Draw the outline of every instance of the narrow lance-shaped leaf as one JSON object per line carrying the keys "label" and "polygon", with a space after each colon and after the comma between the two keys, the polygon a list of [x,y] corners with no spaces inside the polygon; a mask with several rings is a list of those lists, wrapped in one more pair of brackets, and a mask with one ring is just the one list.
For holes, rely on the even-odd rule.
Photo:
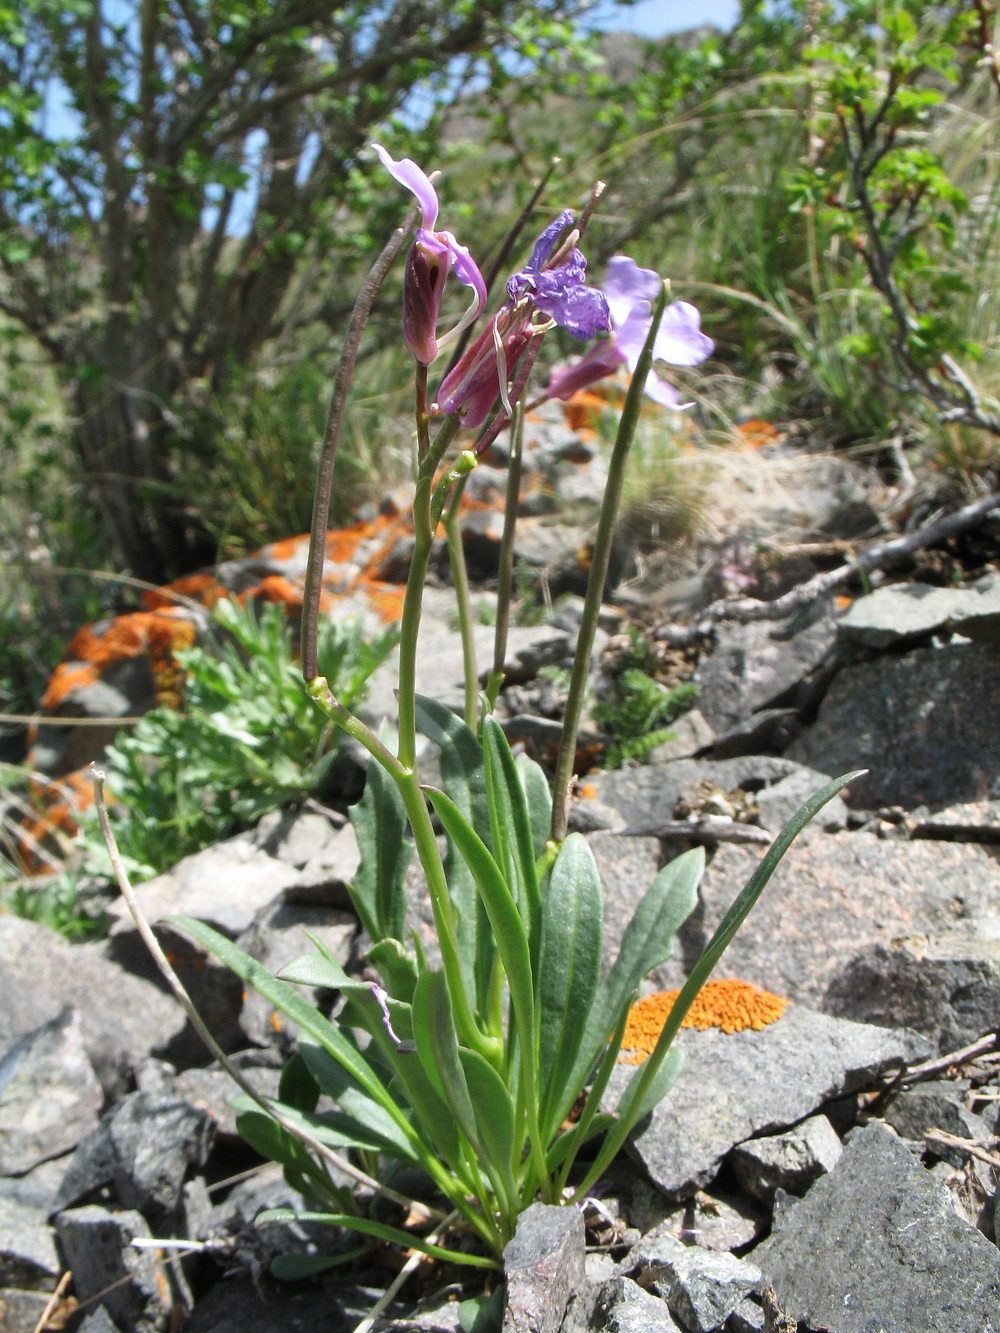
{"label": "narrow lance-shaped leaf", "polygon": [[579,833],[572,833],[563,844],[552,867],[543,907],[542,943],[538,985],[540,1039],[539,1056],[542,1133],[547,1139],[559,1125],[551,1123],[554,1105],[563,1099],[564,1090],[574,1068],[584,1033],[583,1016],[589,1013],[598,984],[602,949],[603,904],[598,870],[588,843]]}
{"label": "narrow lance-shaped leaf", "polygon": [[497,862],[507,870],[508,881],[515,892],[529,942],[532,975],[536,977],[541,936],[541,904],[533,836],[524,790],[507,739],[495,718],[488,716],[482,721],[487,787],[500,845],[496,849]]}
{"label": "narrow lance-shaped leaf", "polygon": [[586,1019],[577,1060],[563,1090],[558,1106],[559,1120],[565,1117],[614,1029],[622,1010],[647,974],[671,956],[676,932],[694,908],[705,859],[704,848],[694,848],[671,861],[659,871],[637,908],[625,931],[616,961],[600,986]]}
{"label": "narrow lance-shaped leaf", "polygon": [[405,838],[406,816],[402,801],[395,784],[378,763],[369,764],[363,798],[348,811],[357,839],[362,859],[350,887],[351,896],[364,928],[375,942],[387,937],[403,940],[405,931],[406,899],[403,884],[406,871],[413,854],[413,845]]}

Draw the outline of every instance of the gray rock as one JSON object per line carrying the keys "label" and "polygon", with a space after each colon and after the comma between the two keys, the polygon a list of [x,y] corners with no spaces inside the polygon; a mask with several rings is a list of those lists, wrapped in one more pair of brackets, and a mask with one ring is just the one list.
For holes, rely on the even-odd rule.
{"label": "gray rock", "polygon": [[581,796],[571,802],[568,820],[569,830],[585,834],[623,827],[625,822],[617,810],[591,797]]}
{"label": "gray rock", "polygon": [[[239,1093],[228,1073],[220,1068],[193,1068],[182,1072],[169,1084],[173,1093],[192,1106],[207,1113],[215,1126],[216,1139],[239,1141],[236,1125],[236,1114],[231,1101]],[[280,1068],[251,1064],[241,1064],[241,1073],[262,1096],[277,1097],[280,1074]]]}
{"label": "gray rock", "polygon": [[[663,1231],[685,1244],[695,1244],[704,1249],[726,1252],[747,1247],[760,1237],[769,1223],[762,1209],[744,1195],[727,1191],[701,1191],[680,1205],[671,1205],[659,1190],[633,1172],[630,1186],[625,1193],[624,1205],[628,1221],[645,1233]],[[623,1260],[620,1271],[627,1272],[627,1260]]]}
{"label": "gray rock", "polygon": [[842,1154],[842,1143],[825,1115],[815,1115],[782,1134],[753,1139],[734,1148],[729,1157],[740,1184],[753,1197],[764,1203],[771,1203],[778,1187],[793,1195],[802,1195],[820,1175],[833,1169]]}
{"label": "gray rock", "polygon": [[687,712],[670,724],[669,729],[673,734],[671,739],[663,741],[647,754],[647,763],[664,763],[678,759],[691,757],[698,753],[711,747],[716,738],[714,730],[706,720],[700,709],[695,708]]}
{"label": "gray rock", "polygon": [[993,646],[965,644],[880,658],[841,670],[823,702],[816,722],[791,746],[787,756],[832,774],[867,766],[871,771],[852,785],[848,802],[867,809],[890,805],[940,807],[1000,795],[1000,733],[982,720],[993,716],[1000,693],[1000,652]]}
{"label": "gray rock", "polygon": [[570,1296],[579,1289],[584,1279],[585,1231],[582,1213],[576,1207],[559,1207],[536,1203],[529,1206],[519,1217],[515,1235],[504,1249],[504,1265],[507,1287],[503,1324],[504,1333],[556,1333],[563,1319]]}
{"label": "gray rock", "polygon": [[4,1333],[35,1333],[50,1298],[46,1293],[15,1288],[0,1288],[0,1330]]}
{"label": "gray rock", "polygon": [[[243,833],[186,857],[170,870],[136,887],[136,896],[147,920],[154,925],[166,916],[185,915],[206,922],[233,940],[250,926],[256,913],[282,896],[283,890],[299,880],[298,870],[294,865],[270,855],[255,845],[252,833]],[[117,902],[108,912],[113,921],[110,931],[112,937],[136,931],[125,902]]]}
{"label": "gray rock", "polygon": [[[198,1221],[198,1238],[237,1238],[238,1248],[249,1249],[264,1268],[275,1256],[291,1253],[332,1255],[345,1248],[344,1233],[330,1226],[296,1221],[256,1224],[257,1215],[267,1209],[286,1208],[298,1213],[311,1209],[315,1206],[289,1185],[279,1164],[268,1162],[228,1192],[225,1198],[206,1209],[197,1187],[188,1192],[192,1220]],[[354,1182],[334,1169],[335,1183],[350,1186]]]}
{"label": "gray rock", "polygon": [[[932,1081],[918,1084],[895,1094],[880,1112],[881,1117],[903,1138],[922,1142],[927,1130],[938,1129],[964,1140],[985,1139],[990,1132],[985,1121],[966,1107],[955,1084],[944,1081]],[[958,1149],[935,1142],[929,1145],[933,1154],[956,1166],[963,1166],[969,1155]]]}
{"label": "gray rock", "polygon": [[7,914],[0,916],[0,1048],[56,1017],[67,1004],[79,1003],[81,994],[88,1000],[81,1010],[85,1046],[106,1095],[124,1092],[129,1074],[152,1052],[164,1053],[183,1031],[187,1020],[175,999],[150,982],[129,974],[105,955],[103,943],[70,945],[60,934],[42,925]]}
{"label": "gray rock", "polygon": [[[142,656],[110,663],[105,669],[100,679],[71,690],[51,714],[61,718],[114,718],[144,713],[155,704],[155,687],[148,659]],[[118,726],[111,721],[106,725],[64,726],[40,724],[31,752],[32,766],[52,777],[62,777],[99,758],[117,734]],[[87,664],[70,662],[66,666],[86,669]]]}
{"label": "gray rock", "polygon": [[91,1313],[87,1315],[79,1326],[78,1333],[120,1333],[118,1327],[111,1318],[104,1306],[100,1305]]}
{"label": "gray rock", "polygon": [[79,1011],[67,1006],[62,1014],[10,1044],[0,1059],[0,1175],[22,1174],[46,1159],[63,1155],[95,1127],[102,1100],[101,1090],[85,1048]]}
{"label": "gray rock", "polygon": [[730,1315],[725,1325],[726,1333],[766,1333],[766,1323],[763,1308],[752,1299],[746,1298],[738,1303]]}
{"label": "gray rock", "polygon": [[310,810],[274,811],[259,822],[254,834],[257,845],[270,855],[296,866],[300,876],[283,889],[284,902],[302,905],[345,907],[351,904],[346,888],[356,873],[360,857],[354,828],[349,823],[338,828],[325,816]]}
{"label": "gray rock", "polygon": [[[317,950],[306,932],[320,940],[342,966],[348,962],[358,926],[356,915],[330,908],[276,904],[263,909],[246,932],[237,939],[238,946],[256,958],[273,974],[295,958]],[[264,1046],[279,1039],[283,1046],[289,1045],[297,1029],[266,1000],[255,991],[249,989],[240,1014],[240,1025],[249,1040]],[[320,992],[312,987],[303,993],[315,1003],[319,1002]]]}
{"label": "gray rock", "polygon": [[[828,776],[806,768],[802,768],[757,793],[755,800],[758,812],[756,822],[767,831],[777,833],[809,798],[830,780]],[[813,826],[828,831],[840,831],[847,824],[847,806],[839,794],[826,804],[814,820]]]}
{"label": "gray rock", "polygon": [[928,813],[922,810],[912,812],[910,826],[910,837],[953,841],[967,841],[994,844],[1000,842],[1000,799],[976,802],[960,803],[933,813]]}
{"label": "gray rock", "polygon": [[700,664],[697,676],[700,686],[699,706],[710,725],[717,731],[724,731],[746,720],[759,710],[778,704],[824,662],[835,642],[836,625],[827,601],[820,601],[784,622],[760,621],[721,628],[717,631],[715,650]]}
{"label": "gray rock", "polygon": [[1000,579],[993,577],[967,587],[945,588],[916,583],[901,583],[882,587],[856,600],[838,622],[838,634],[846,641],[877,649],[905,643],[950,629],[978,642],[1000,644]]}
{"label": "gray rock", "polygon": [[602,1284],[598,1290],[590,1326],[594,1330],[606,1330],[610,1333],[681,1333],[666,1304],[662,1299],[645,1290],[628,1277],[615,1276]]}
{"label": "gray rock", "polygon": [[704,1250],[697,1246],[684,1246],[674,1241],[675,1249],[649,1268],[646,1280],[651,1282],[653,1289],[665,1299],[672,1314],[692,1333],[713,1333],[721,1327],[735,1308],[760,1282],[760,1269],[729,1254]]}
{"label": "gray rock", "polygon": [[948,1191],[914,1160],[905,1146],[887,1129],[872,1123],[850,1135],[843,1156],[834,1171],[819,1180],[804,1199],[776,1218],[773,1236],[753,1253],[768,1283],[772,1284],[782,1308],[813,1326],[828,1325],[839,1333],[915,1333],[994,1333],[1000,1325],[1000,1254],[985,1237],[955,1215]]}
{"label": "gray rock", "polygon": [[600,874],[604,897],[602,971],[608,971],[617,956],[625,930],[639,903],[664,862],[658,839],[641,837],[621,837],[604,831],[588,835],[588,841]]}
{"label": "gray rock", "polygon": [[55,1219],[56,1231],[69,1268],[73,1271],[75,1292],[81,1305],[102,1292],[102,1301],[113,1321],[128,1333],[162,1333],[167,1326],[173,1302],[168,1265],[158,1261],[155,1250],[134,1248],[131,1244],[133,1238],[150,1236],[148,1225],[140,1213],[128,1210],[114,1213],[96,1205],[60,1212]]}
{"label": "gray rock", "polygon": [[46,1215],[42,1210],[0,1198],[0,1286],[43,1291],[54,1290],[61,1271],[52,1229],[46,1222]]}
{"label": "gray rock", "polygon": [[[929,1044],[915,1034],[853,1024],[791,1004],[780,1019],[759,1031],[747,1030],[727,1035],[718,1029],[684,1030],[677,1037],[686,1062],[676,1085],[631,1135],[629,1150],[664,1194],[674,1198],[686,1198],[713,1179],[723,1158],[738,1143],[801,1121],[825,1103],[874,1084],[883,1073],[925,1055]],[[612,1077],[606,1101],[615,1104],[634,1069],[619,1064]]]}
{"label": "gray rock", "polygon": [[628,826],[659,823],[671,817],[676,803],[691,788],[704,783],[727,792],[741,790],[756,793],[800,770],[802,766],[783,757],[761,756],[745,756],[727,760],[706,760],[680,759],[661,764],[649,764],[597,774],[590,779],[597,800],[617,809]]}
{"label": "gray rock", "polygon": [[[909,1025],[929,1034],[940,1030],[912,1017],[895,1017],[896,992],[874,993],[862,1004],[853,1000],[849,986],[837,986],[841,1002],[834,1002],[831,986],[871,945],[928,937],[933,941],[961,928],[961,940],[981,956],[1000,935],[995,861],[990,851],[972,844],[881,840],[874,833],[828,834],[809,827],[794,841],[724,957],[725,973],[841,1016],[893,1026]],[[756,848],[724,844],[711,859],[701,884],[699,905],[679,933],[674,959],[654,974],[658,985],[679,986],[761,859]],[[917,972],[905,1012],[915,1014],[912,994],[931,994]],[[971,1034],[970,1041],[995,1024],[995,1019]],[[880,1003],[888,1017],[875,1018]],[[973,1005],[977,1020],[982,1006]]]}
{"label": "gray rock", "polygon": [[190,1167],[201,1167],[207,1159],[213,1136],[213,1123],[206,1112],[170,1095],[139,1092],[131,1094],[105,1115],[99,1126],[81,1142],[70,1162],[54,1207],[64,1209],[110,1186],[117,1204],[127,1209],[135,1209],[158,1221],[171,1217],[179,1207],[184,1179]]}
{"label": "gray rock", "polygon": [[198,1303],[184,1327],[185,1333],[351,1333],[373,1304],[372,1296],[354,1290],[342,1281],[332,1290],[321,1286],[301,1290],[294,1287],[284,1288],[271,1299],[265,1297],[250,1278],[238,1278],[215,1284]]}
{"label": "gray rock", "polygon": [[911,934],[870,945],[860,950],[833,975],[821,1003],[824,1010],[832,1014],[889,1027],[906,1025],[929,1036],[939,1054],[960,1048],[995,1027],[1000,1009],[1000,941],[965,931],[933,935]]}
{"label": "gray rock", "polygon": [[712,748],[712,757],[718,759],[725,759],[773,751],[782,752],[802,731],[798,710],[794,708],[770,708],[755,712],[747,719],[727,729],[716,736]]}
{"label": "gray rock", "polygon": [[55,1198],[71,1154],[67,1154],[61,1157],[47,1160],[22,1175],[0,1177],[0,1199],[38,1209],[47,1217],[52,1211]]}

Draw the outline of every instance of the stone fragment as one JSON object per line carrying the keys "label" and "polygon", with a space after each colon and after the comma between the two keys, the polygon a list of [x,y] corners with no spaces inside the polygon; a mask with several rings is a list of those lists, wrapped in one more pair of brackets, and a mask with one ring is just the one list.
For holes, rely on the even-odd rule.
{"label": "stone fragment", "polygon": [[[170,1084],[172,1092],[190,1105],[207,1113],[215,1126],[216,1139],[239,1141],[236,1125],[236,1112],[231,1104],[239,1091],[226,1071],[217,1067],[189,1069],[178,1075]],[[281,1070],[277,1067],[240,1062],[241,1073],[262,1096],[277,1097]],[[247,1056],[264,1056],[267,1052],[250,1052]]]}
{"label": "stone fragment", "polygon": [[184,1333],[351,1333],[369,1312],[373,1302],[371,1295],[351,1288],[341,1278],[335,1288],[309,1285],[303,1290],[296,1286],[284,1287],[269,1300],[250,1277],[238,1277],[214,1285],[196,1305],[192,1314],[184,1326]]}
{"label": "stone fragment", "polygon": [[661,1298],[645,1290],[629,1277],[615,1276],[604,1282],[598,1290],[590,1328],[606,1330],[610,1333],[681,1333],[666,1304]]}
{"label": "stone fragment", "polygon": [[803,1194],[820,1175],[833,1169],[843,1150],[840,1140],[826,1116],[817,1114],[782,1134],[752,1139],[734,1148],[729,1157],[740,1184],[753,1197],[767,1204],[771,1203],[778,1187],[793,1195]]}
{"label": "stone fragment", "polygon": [[50,1291],[55,1288],[61,1269],[54,1242],[54,1233],[46,1221],[46,1215],[42,1210],[0,1198],[0,1286],[31,1290]]}
{"label": "stone fragment", "polygon": [[154,1220],[162,1220],[176,1213],[188,1168],[202,1166],[207,1158],[213,1135],[212,1121],[207,1113],[170,1094],[137,1092],[126,1097],[104,1116],[99,1126],[81,1142],[69,1164],[54,1207],[65,1209],[109,1186],[119,1206],[139,1210]]}
{"label": "stone fragment", "polygon": [[557,1333],[564,1316],[569,1299],[581,1286],[584,1279],[585,1233],[582,1213],[576,1207],[560,1207],[535,1203],[520,1214],[515,1234],[504,1250],[504,1268],[507,1286],[503,1325],[504,1333]]}
{"label": "stone fragment", "polygon": [[[341,965],[347,965],[358,926],[355,914],[329,908],[302,906],[280,903],[263,909],[246,932],[236,941],[239,947],[257,959],[273,974],[295,958],[317,950],[309,935],[321,941]],[[297,1028],[256,991],[249,988],[241,1010],[240,1024],[249,1041],[264,1045],[277,1042],[284,1047],[290,1046]],[[314,1003],[319,1003],[321,993],[317,988],[297,989]]]}
{"label": "stone fragment", "polygon": [[896,805],[909,809],[922,805],[933,808],[1000,795],[1000,730],[982,722],[993,715],[1000,692],[1000,655],[992,645],[964,644],[883,657],[841,670],[821,705],[816,722],[789,748],[788,757],[833,774],[864,767],[870,771],[851,785],[848,803],[865,809]]}
{"label": "stone fragment", "polygon": [[631,826],[659,823],[672,817],[676,803],[687,791],[701,784],[709,784],[723,792],[744,791],[756,793],[798,771],[802,766],[782,757],[754,755],[725,760],[679,759],[660,764],[651,763],[597,774],[588,780],[593,787],[596,799],[619,810],[624,824]]}
{"label": "stone fragment", "polygon": [[1000,800],[961,803],[933,813],[913,811],[910,822],[910,836],[914,838],[978,842],[992,844],[1000,842]]}
{"label": "stone fragment", "polygon": [[982,1234],[956,1216],[948,1190],[915,1161],[905,1145],[885,1128],[873,1123],[851,1133],[838,1166],[815,1184],[803,1200],[776,1215],[773,1236],[753,1252],[767,1283],[772,1284],[782,1309],[813,1327],[828,1326],[840,1333],[914,1333],[984,1333],[997,1329],[1000,1304],[1000,1253]]}
{"label": "stone fragment", "polygon": [[102,1099],[101,1090],[85,1048],[79,1011],[68,1006],[61,1015],[10,1044],[0,1059],[0,1175],[24,1173],[46,1159],[64,1154],[96,1126]]}
{"label": "stone fragment", "polygon": [[[233,940],[250,926],[256,913],[282,896],[284,889],[298,880],[298,871],[294,865],[270,855],[255,845],[252,833],[243,833],[186,857],[170,870],[136,887],[136,896],[147,920],[154,925],[166,916],[185,915],[205,922]],[[124,901],[113,904],[108,915],[113,918],[111,937],[136,931]]]}
{"label": "stone fragment", "polygon": [[798,710],[794,708],[770,708],[754,712],[750,717],[716,735],[712,748],[712,757],[719,760],[775,751],[781,753],[802,731]]}
{"label": "stone fragment", "polygon": [[[710,724],[718,733],[745,721],[759,710],[785,702],[785,697],[824,662],[835,642],[836,626],[828,601],[820,600],[784,622],[759,621],[717,629],[715,650],[700,664],[697,676],[700,686],[699,707]],[[789,700],[799,706],[800,700]]]}
{"label": "stone fragment", "polygon": [[[148,660],[143,656],[109,663],[100,678],[71,689],[52,711],[52,716],[63,718],[95,718],[110,719],[144,713],[155,704],[155,685]],[[55,778],[69,774],[100,758],[117,733],[118,727],[113,721],[103,725],[85,725],[77,727],[40,723],[31,752],[32,767]],[[88,664],[77,662],[65,663],[68,670],[81,669],[81,682]]]}
{"label": "stone fragment", "polygon": [[[828,1101],[873,1085],[883,1073],[926,1054],[929,1043],[914,1034],[849,1023],[790,1004],[781,1018],[760,1031],[747,1030],[727,1035],[718,1029],[683,1030],[676,1039],[686,1059],[679,1081],[632,1134],[628,1148],[662,1192],[675,1199],[688,1197],[714,1177],[724,1156],[738,1143],[802,1120]],[[606,1100],[615,1105],[634,1069],[620,1064],[613,1074]]]}
{"label": "stone fragment", "polygon": [[766,1324],[764,1310],[758,1303],[748,1297],[739,1302],[730,1315],[725,1325],[725,1333],[766,1333]]}
{"label": "stone fragment", "polygon": [[[984,1119],[967,1108],[956,1085],[943,1080],[921,1083],[895,1094],[881,1111],[880,1115],[902,1138],[922,1142],[927,1131],[937,1129],[964,1140],[986,1139],[990,1132]],[[936,1141],[928,1145],[933,1154],[957,1167],[963,1166],[969,1154]]]}
{"label": "stone fragment", "polygon": [[[939,1054],[962,1048],[996,1026],[996,1017],[1000,1009],[1000,940],[964,931],[954,931],[936,935],[912,934],[869,945],[859,951],[832,976],[821,1004],[825,1012],[886,1027],[908,1026],[929,1036]],[[988,918],[976,921],[982,931],[991,924]],[[888,844],[884,846],[911,847],[915,844]]]}
{"label": "stone fragment", "polygon": [[901,583],[880,587],[870,594],[856,599],[838,621],[837,634],[846,641],[877,649],[904,644],[948,630],[980,642],[995,644],[1000,643],[1000,578],[994,575],[975,584],[959,588],[945,588],[916,583]]}
{"label": "stone fragment", "polygon": [[[351,906],[347,888],[357,870],[360,858],[355,832],[350,823],[337,827],[325,816],[309,810],[271,812],[261,820],[255,831],[256,843],[270,855],[296,866],[300,875],[282,891],[285,903],[301,905],[343,907]],[[335,764],[345,757],[343,750]]]}
{"label": "stone fragment", "polygon": [[696,1245],[684,1245],[663,1232],[652,1248],[655,1252],[637,1275],[640,1284],[663,1298],[674,1317],[691,1333],[712,1333],[721,1328],[734,1308],[760,1281],[760,1273],[757,1268],[727,1253],[708,1251]]}
{"label": "stone fragment", "polygon": [[608,971],[617,956],[625,930],[637,907],[664,862],[658,839],[642,837],[620,837],[604,831],[589,835],[587,839],[598,867],[604,896],[602,971]]}
{"label": "stone fragment", "polygon": [[68,1266],[73,1272],[76,1297],[81,1304],[102,1292],[102,1302],[113,1321],[129,1333],[163,1333],[167,1326],[173,1304],[168,1266],[157,1259],[155,1250],[132,1247],[133,1238],[150,1236],[149,1226],[138,1211],[128,1210],[112,1213],[96,1204],[59,1213],[55,1220],[56,1231]]}
{"label": "stone fragment", "polygon": [[58,1189],[72,1153],[60,1157],[46,1160],[20,1176],[0,1176],[0,1201],[6,1200],[40,1210],[46,1216],[51,1214]]}
{"label": "stone fragment", "polygon": [[691,757],[698,753],[711,747],[715,739],[715,732],[705,718],[700,709],[695,708],[685,713],[669,725],[669,730],[673,733],[672,738],[661,742],[647,754],[646,763],[664,763],[678,759]]}
{"label": "stone fragment", "polygon": [[46,1292],[0,1287],[0,1333],[35,1333],[46,1309],[50,1298]]}
{"label": "stone fragment", "polygon": [[[801,768],[758,792],[755,797],[757,812],[756,822],[770,833],[778,833],[808,799],[831,780],[828,776],[805,768]],[[842,830],[847,824],[847,806],[839,794],[828,802],[814,819],[812,826],[830,832]]]}
{"label": "stone fragment", "polygon": [[79,1326],[78,1333],[120,1333],[118,1327],[111,1318],[104,1306],[100,1305],[91,1313],[87,1315]]}
{"label": "stone fragment", "polygon": [[[723,964],[725,972],[797,1001],[828,1008],[827,991],[853,960],[874,944],[930,937],[929,956],[935,956],[936,941],[960,929],[954,948],[976,946],[966,957],[988,957],[992,937],[1000,940],[1000,911],[997,904],[995,859],[989,850],[972,844],[888,841],[866,832],[832,835],[807,827],[789,848],[757,903],[726,952]],[[744,846],[722,845],[708,864],[701,884],[699,905],[679,933],[674,958],[653,976],[665,990],[681,983],[761,859],[759,850]],[[873,1006],[855,1007],[851,991],[845,990],[843,1007],[829,1008],[840,1016],[892,1026],[910,1025],[931,1035],[931,1030],[911,1016],[875,1018],[877,1004],[890,1014],[898,993],[888,987],[871,997]],[[970,1041],[994,1025],[988,1022],[970,1035]],[[917,974],[910,987],[924,988]]]}
{"label": "stone fragment", "polygon": [[186,1019],[176,1000],[151,982],[129,974],[106,956],[104,943],[69,944],[61,935],[45,926],[8,914],[0,915],[0,1048],[56,1017],[67,1004],[78,1004],[82,994],[88,998],[80,1013],[86,1049],[106,1095],[125,1092],[127,1077],[151,1052],[164,1053],[184,1030]]}

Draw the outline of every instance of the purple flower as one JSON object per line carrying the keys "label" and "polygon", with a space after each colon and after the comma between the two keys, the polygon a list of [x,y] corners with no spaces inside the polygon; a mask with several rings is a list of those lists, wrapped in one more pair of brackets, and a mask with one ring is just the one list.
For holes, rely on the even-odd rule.
{"label": "purple flower", "polygon": [[[659,294],[661,280],[655,272],[638,267],[633,260],[625,256],[615,256],[609,262],[604,290],[614,330],[611,338],[598,343],[574,366],[550,378],[547,396],[563,399],[612,373],[623,363],[633,374],[652,322],[652,304]],[[714,344],[700,329],[700,314],[694,306],[685,302],[674,302],[665,309],[654,344],[653,359],[680,366],[692,366],[700,363],[712,352]],[[677,390],[650,371],[645,384],[646,394],[664,406],[675,408],[691,406],[681,403]]]}
{"label": "purple flower", "polygon": [[546,227],[536,243],[528,263],[507,281],[507,301],[443,380],[438,391],[439,411],[460,414],[468,427],[475,428],[484,422],[499,395],[508,412],[507,382],[531,340],[558,324],[580,340],[611,328],[609,305],[602,291],[585,285],[586,259],[575,246],[576,233],[572,231],[558,244],[575,219],[571,211],[565,211]]}
{"label": "purple flower", "polygon": [[[460,245],[451,232],[434,230],[439,208],[436,192],[426,173],[411,159],[394,160],[381,145],[373,144],[382,163],[395,180],[413,193],[422,209],[422,225],[418,229],[407,257],[403,291],[403,330],[405,346],[423,365],[432,362],[441,348],[454,339],[476,318],[485,306],[487,294],[484,280],[467,247]],[[458,324],[439,340],[435,335],[440,303],[448,274],[452,267],[461,282],[474,292],[472,303]]]}

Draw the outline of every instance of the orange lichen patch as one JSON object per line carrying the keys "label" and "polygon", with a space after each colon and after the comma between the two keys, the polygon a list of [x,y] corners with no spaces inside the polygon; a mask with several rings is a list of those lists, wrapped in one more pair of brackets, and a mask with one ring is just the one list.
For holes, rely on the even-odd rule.
{"label": "orange lichen patch", "polygon": [[307,533],[291,538],[274,542],[266,549],[269,557],[277,561],[284,561],[293,558],[299,551],[303,544],[308,544],[311,536]]}
{"label": "orange lichen patch", "polygon": [[65,662],[57,666],[50,679],[40,702],[43,712],[50,712],[57,708],[72,692],[97,682],[99,675],[97,669],[89,663]]}
{"label": "orange lichen patch", "polygon": [[775,443],[779,440],[781,432],[771,423],[763,419],[753,418],[736,426],[736,434],[738,441],[743,447],[756,450]]}
{"label": "orange lichen patch", "polygon": [[854,599],[847,595],[838,595],[835,599],[835,603],[838,610],[845,610],[852,605]]}
{"label": "orange lichen patch", "polygon": [[[788,1002],[783,998],[739,980],[709,980],[699,993],[682,1022],[681,1027],[703,1030],[717,1026],[727,1035],[750,1028],[758,1032],[781,1017]],[[639,1000],[631,1007],[624,1035],[619,1063],[641,1064],[653,1050],[666,1020],[679,994],[679,989],[654,993]]]}
{"label": "orange lichen patch", "polygon": [[183,577],[154,591],[148,590],[142,594],[142,602],[147,611],[155,611],[173,608],[178,605],[178,597],[183,597],[209,607],[214,606],[218,599],[228,597],[228,593],[211,574],[202,573]]}
{"label": "orange lichen patch", "polygon": [[579,798],[584,799],[596,799],[597,795],[597,790],[594,784],[590,782],[585,782],[579,786],[576,793]]}
{"label": "orange lichen patch", "polygon": [[327,532],[326,549],[327,558],[335,563],[344,564],[348,563],[355,557],[362,542],[378,535],[396,522],[395,517],[385,514],[380,514],[373,520],[358,521],[343,529]]}
{"label": "orange lichen patch", "polygon": [[283,605],[290,609],[297,610],[301,609],[303,598],[302,590],[282,575],[268,575],[260,583],[249,589],[237,599],[242,603],[248,597],[252,596],[256,599]]}
{"label": "orange lichen patch", "polygon": [[55,782],[47,782],[33,777],[28,788],[31,805],[38,814],[37,818],[23,820],[18,846],[18,852],[24,872],[28,874],[44,873],[52,868],[52,864],[44,855],[42,848],[50,848],[58,859],[65,851],[65,845],[61,849],[59,834],[71,838],[77,833],[79,814],[94,802],[93,786],[89,769],[81,769]]}
{"label": "orange lichen patch", "polygon": [[128,613],[114,618],[102,634],[96,636],[92,626],[84,626],[70,642],[67,648],[68,657],[92,664],[100,672],[112,662],[129,659],[148,651],[155,656],[161,656],[177,647],[190,646],[194,638],[194,627],[190,621],[173,611]]}
{"label": "orange lichen patch", "polygon": [[607,410],[608,404],[605,398],[591,391],[578,391],[562,404],[566,424],[570,429],[578,432],[591,431],[603,412]]}
{"label": "orange lichen patch", "polygon": [[405,589],[398,585],[381,585],[373,584],[368,587],[368,596],[372,608],[384,623],[389,624],[401,620],[405,595]]}

